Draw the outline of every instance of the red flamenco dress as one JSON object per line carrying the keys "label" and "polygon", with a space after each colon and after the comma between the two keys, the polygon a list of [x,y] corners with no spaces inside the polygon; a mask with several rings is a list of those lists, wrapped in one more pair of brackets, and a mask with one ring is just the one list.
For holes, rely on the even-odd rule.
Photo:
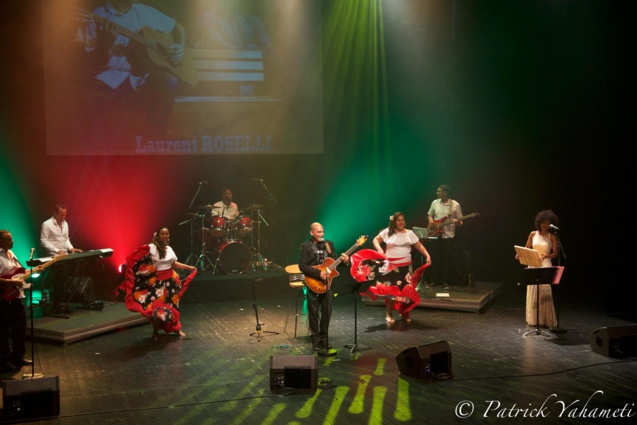
{"label": "red flamenco dress", "polygon": [[390,263],[388,258],[374,250],[368,249],[363,249],[352,255],[350,272],[353,278],[358,282],[371,281],[376,279],[376,285],[370,286],[367,292],[361,292],[361,296],[367,296],[373,301],[380,297],[385,299],[386,306],[392,299],[394,302],[393,308],[402,316],[406,316],[409,312],[420,304],[420,297],[415,287],[423,274],[428,265],[426,264],[417,269],[412,276],[405,276],[405,285],[387,285],[382,283],[383,279],[382,277],[393,271],[397,266]]}
{"label": "red flamenco dress", "polygon": [[179,308],[179,301],[187,289],[189,284],[197,273],[196,269],[182,281],[179,276],[172,268],[158,271],[151,258],[149,245],[144,245],[128,256],[126,260],[127,267],[124,281],[119,288],[126,292],[125,303],[128,310],[141,313],[149,322],[159,318],[160,328],[167,333],[178,333],[181,328]]}

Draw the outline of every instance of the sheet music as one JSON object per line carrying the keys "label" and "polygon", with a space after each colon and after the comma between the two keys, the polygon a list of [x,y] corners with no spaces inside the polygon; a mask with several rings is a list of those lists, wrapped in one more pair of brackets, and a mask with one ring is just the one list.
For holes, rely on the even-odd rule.
{"label": "sheet music", "polygon": [[542,267],[542,263],[539,252],[535,250],[520,246],[514,245],[514,248],[518,257],[520,264],[529,266],[530,267]]}

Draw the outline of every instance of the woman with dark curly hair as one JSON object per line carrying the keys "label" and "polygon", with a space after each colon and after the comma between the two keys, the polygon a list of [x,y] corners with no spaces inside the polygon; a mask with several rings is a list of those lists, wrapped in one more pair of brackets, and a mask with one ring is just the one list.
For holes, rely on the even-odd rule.
{"label": "woman with dark curly hair", "polygon": [[[127,257],[127,265],[125,281],[120,285],[120,289],[126,291],[126,305],[129,310],[141,313],[153,326],[152,340],[158,340],[160,329],[167,333],[175,333],[182,337],[186,336],[181,329],[179,306],[179,300],[186,290],[188,285],[195,276],[197,271],[196,267],[180,263],[174,251],[170,246],[170,234],[168,228],[162,226],[153,234],[153,242],[143,246]],[[183,282],[175,270],[187,270],[192,272]]]}
{"label": "woman with dark curly hair", "polygon": [[[557,215],[551,210],[543,210],[536,215],[534,223],[536,229],[529,234],[525,247],[538,251],[543,267],[548,267],[552,266],[552,259],[558,257],[558,244],[556,235],[550,232],[550,225],[558,226],[559,222]],[[537,298],[539,292],[539,326],[553,328],[557,326],[557,322],[553,300],[551,284],[543,284],[539,285],[527,285],[526,310],[526,323],[531,326],[536,326],[538,305]]]}

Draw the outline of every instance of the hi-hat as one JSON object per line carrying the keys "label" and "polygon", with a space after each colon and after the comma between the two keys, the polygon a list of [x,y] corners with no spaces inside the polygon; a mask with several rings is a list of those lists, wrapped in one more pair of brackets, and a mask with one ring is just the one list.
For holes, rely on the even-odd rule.
{"label": "hi-hat", "polygon": [[256,204],[246,207],[244,207],[243,210],[249,210],[260,209],[264,207],[264,205],[261,205]]}
{"label": "hi-hat", "polygon": [[208,205],[204,205],[196,207],[199,209],[211,209],[215,206],[209,204]]}

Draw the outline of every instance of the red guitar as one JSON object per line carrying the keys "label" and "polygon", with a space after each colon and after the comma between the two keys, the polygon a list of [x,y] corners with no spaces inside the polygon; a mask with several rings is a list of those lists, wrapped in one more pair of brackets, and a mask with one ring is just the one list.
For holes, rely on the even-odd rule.
{"label": "red guitar", "polygon": [[[325,280],[317,279],[309,276],[305,276],[305,281],[308,287],[314,292],[318,294],[325,293],[330,288],[332,279],[339,276],[339,274],[336,268],[342,261],[340,257],[336,260],[328,257],[323,264],[312,266],[321,271],[326,271],[327,279]],[[361,236],[352,247],[351,247],[345,252],[348,256],[358,247],[363,245],[367,241],[367,236]]]}
{"label": "red guitar", "polygon": [[[4,279],[9,279],[15,281],[15,283],[4,283],[0,284],[0,294],[4,300],[11,301],[19,296],[23,290],[31,288],[31,283],[26,281],[30,278],[31,270],[25,270],[22,266],[11,273],[0,277]],[[65,256],[67,254],[61,254],[47,262],[33,269],[34,272],[39,273]]]}
{"label": "red guitar", "polygon": [[[443,231],[443,227],[447,226],[452,224],[452,219],[448,217],[450,216],[446,216],[438,220],[434,220],[434,223],[430,224],[427,229],[428,237],[433,238],[438,237]],[[478,216],[479,216],[479,213],[472,213],[461,217],[457,219],[461,221]]]}

